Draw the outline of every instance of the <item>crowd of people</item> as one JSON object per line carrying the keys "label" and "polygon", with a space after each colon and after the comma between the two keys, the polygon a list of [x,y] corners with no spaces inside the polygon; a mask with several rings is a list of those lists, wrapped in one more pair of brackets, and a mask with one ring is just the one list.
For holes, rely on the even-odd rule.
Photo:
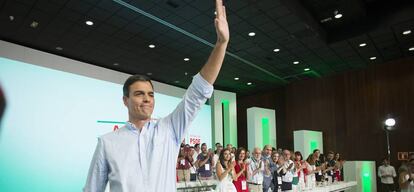
{"label": "crowd of people", "polygon": [[345,161],[341,159],[340,154],[330,151],[325,155],[320,153],[320,150],[316,149],[305,159],[300,151],[293,152],[287,149],[276,149],[270,145],[266,145],[263,149],[257,147],[253,149],[250,155],[250,151],[242,147],[237,148],[228,143],[224,149],[220,143],[216,143],[215,150],[209,149],[205,143],[192,146],[182,143],[177,162],[177,182],[184,182],[200,180],[216,180],[217,184],[214,191],[238,192],[299,191],[314,189],[318,184],[326,183],[325,184],[343,180],[342,174],[343,170],[342,168]]}

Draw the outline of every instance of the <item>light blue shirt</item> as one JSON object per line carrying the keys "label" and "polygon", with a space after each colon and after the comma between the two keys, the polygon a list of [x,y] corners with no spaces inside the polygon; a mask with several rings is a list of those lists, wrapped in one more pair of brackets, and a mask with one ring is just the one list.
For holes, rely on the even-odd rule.
{"label": "light blue shirt", "polygon": [[83,192],[103,192],[108,182],[110,182],[110,192],[163,192],[176,191],[176,164],[180,145],[188,129],[189,125],[208,98],[210,98],[213,92],[213,86],[206,81],[200,74],[197,74],[185,94],[183,99],[173,112],[166,117],[156,120],[152,120],[148,122],[142,127],[141,132],[137,130],[133,124],[129,123],[116,131],[106,134],[100,137],[90,166],[87,180]]}

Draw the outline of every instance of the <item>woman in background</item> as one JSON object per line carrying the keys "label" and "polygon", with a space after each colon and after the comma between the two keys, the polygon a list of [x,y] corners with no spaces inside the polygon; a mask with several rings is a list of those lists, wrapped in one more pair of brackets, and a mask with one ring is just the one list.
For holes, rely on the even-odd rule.
{"label": "woman in background", "polygon": [[241,147],[237,149],[235,155],[235,165],[234,169],[236,174],[233,183],[235,185],[237,192],[246,192],[250,191],[248,189],[247,180],[246,180],[248,173],[247,164],[243,162],[245,162],[246,154],[246,150],[242,147]]}
{"label": "woman in background", "polygon": [[219,163],[217,163],[216,168],[217,177],[219,181],[216,187],[216,192],[237,192],[236,188],[233,183],[232,181],[236,179],[235,176],[236,174],[234,170],[235,163],[231,161],[231,154],[230,150],[226,148],[221,151],[219,158]]}

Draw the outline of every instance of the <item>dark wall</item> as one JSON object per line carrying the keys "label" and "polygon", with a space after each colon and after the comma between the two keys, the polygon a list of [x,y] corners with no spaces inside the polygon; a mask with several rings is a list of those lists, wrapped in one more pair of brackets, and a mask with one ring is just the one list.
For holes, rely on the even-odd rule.
{"label": "dark wall", "polygon": [[301,81],[290,84],[283,88],[268,92],[249,96],[238,97],[238,113],[239,143],[247,145],[247,133],[246,108],[254,106],[275,109],[276,113],[278,147],[283,147],[293,149],[293,130],[315,130],[323,132],[324,146],[325,151],[331,150],[340,152],[348,160],[379,160],[386,155],[386,137],[383,129],[383,122],[387,115],[393,115],[397,121],[396,130],[392,131],[390,136],[392,163],[397,164],[397,151],[414,151],[414,57],[392,62],[380,65],[371,66],[363,70],[347,72],[336,76]]}

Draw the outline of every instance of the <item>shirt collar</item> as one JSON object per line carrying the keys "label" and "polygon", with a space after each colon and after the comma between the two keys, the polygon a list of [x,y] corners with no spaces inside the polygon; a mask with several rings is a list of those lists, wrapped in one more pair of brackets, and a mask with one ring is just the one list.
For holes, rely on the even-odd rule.
{"label": "shirt collar", "polygon": [[[128,121],[126,123],[126,127],[131,131],[137,134],[139,133],[139,129],[132,123]],[[141,130],[141,133],[144,133],[146,130],[147,129],[149,128],[150,124],[151,121],[149,121],[145,123]]]}

